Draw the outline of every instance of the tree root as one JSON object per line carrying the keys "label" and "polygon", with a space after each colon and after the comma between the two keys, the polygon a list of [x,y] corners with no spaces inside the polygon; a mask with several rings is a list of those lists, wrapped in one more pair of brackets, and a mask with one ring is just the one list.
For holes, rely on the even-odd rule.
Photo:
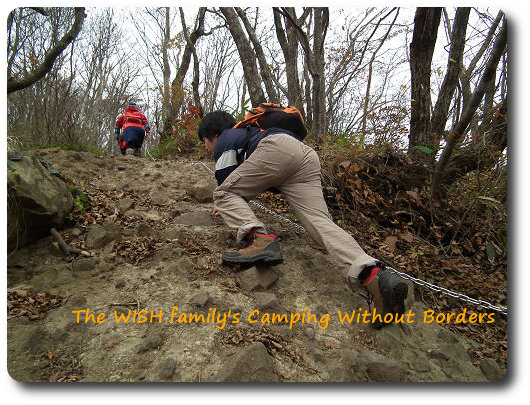
{"label": "tree root", "polygon": [[71,255],[72,254],[78,256],[91,257],[91,254],[85,251],[75,248],[68,246],[64,241],[60,235],[55,228],[51,228],[50,232],[53,237],[55,238],[59,245],[59,246],[63,252],[67,255]]}

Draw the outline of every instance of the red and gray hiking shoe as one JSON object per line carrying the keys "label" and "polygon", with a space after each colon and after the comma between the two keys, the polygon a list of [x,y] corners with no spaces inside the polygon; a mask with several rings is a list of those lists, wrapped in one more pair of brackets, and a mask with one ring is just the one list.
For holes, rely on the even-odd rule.
{"label": "red and gray hiking shoe", "polygon": [[277,238],[273,233],[268,235],[252,231],[248,236],[247,246],[231,251],[226,252],[222,254],[222,260],[224,264],[232,265],[239,264],[247,266],[252,266],[258,264],[270,265],[270,266],[279,264],[283,262],[283,259]]}
{"label": "red and gray hiking shoe", "polygon": [[[374,318],[372,323],[375,328],[380,328],[383,326],[394,322],[398,316],[404,314],[405,308],[404,302],[408,293],[408,286],[401,278],[388,271],[384,270],[384,264],[379,261],[376,265],[365,268],[359,277],[362,286],[366,288],[368,292],[373,298],[376,314],[381,314],[381,319],[378,317]],[[388,321],[384,320],[386,314],[393,313],[392,319]]]}

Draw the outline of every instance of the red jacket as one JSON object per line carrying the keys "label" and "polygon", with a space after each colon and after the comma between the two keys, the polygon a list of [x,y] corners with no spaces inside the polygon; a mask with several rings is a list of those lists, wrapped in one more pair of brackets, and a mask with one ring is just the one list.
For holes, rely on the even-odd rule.
{"label": "red jacket", "polygon": [[129,106],[125,109],[124,113],[119,116],[116,122],[116,127],[125,129],[132,126],[135,127],[145,128],[148,133],[149,131],[148,123],[146,118],[135,106]]}

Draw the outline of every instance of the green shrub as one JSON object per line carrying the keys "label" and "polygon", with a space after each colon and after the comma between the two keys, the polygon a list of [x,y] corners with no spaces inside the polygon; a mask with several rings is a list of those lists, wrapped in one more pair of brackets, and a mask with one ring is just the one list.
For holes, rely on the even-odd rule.
{"label": "green shrub", "polygon": [[158,158],[168,158],[178,156],[202,156],[204,152],[204,146],[197,136],[197,130],[201,119],[199,109],[189,102],[187,113],[183,114],[181,119],[177,119],[175,122],[173,135],[161,141],[157,147],[153,148],[150,152],[153,157]]}
{"label": "green shrub", "polygon": [[70,186],[69,189],[71,193],[74,200],[74,208],[70,215],[70,220],[76,215],[84,215],[88,207],[88,197],[85,192],[81,190],[74,186]]}

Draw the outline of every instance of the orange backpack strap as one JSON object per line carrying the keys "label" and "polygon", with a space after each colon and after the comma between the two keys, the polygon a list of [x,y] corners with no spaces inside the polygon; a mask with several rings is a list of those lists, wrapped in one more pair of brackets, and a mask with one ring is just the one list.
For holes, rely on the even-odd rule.
{"label": "orange backpack strap", "polygon": [[280,104],[272,103],[260,103],[259,106],[253,108],[244,116],[243,120],[239,122],[233,127],[234,129],[241,128],[245,128],[249,126],[260,126],[258,122],[260,118],[264,116],[264,114],[270,111],[281,111],[288,114],[296,114],[304,125],[304,120],[301,113],[296,107],[292,106],[284,106]]}
{"label": "orange backpack strap", "polygon": [[257,126],[257,122],[260,116],[261,117],[265,113],[266,109],[261,106],[264,104],[260,104],[260,106],[252,108],[244,117],[242,121],[238,122],[233,128],[235,129],[240,128],[245,128],[252,125]]}

